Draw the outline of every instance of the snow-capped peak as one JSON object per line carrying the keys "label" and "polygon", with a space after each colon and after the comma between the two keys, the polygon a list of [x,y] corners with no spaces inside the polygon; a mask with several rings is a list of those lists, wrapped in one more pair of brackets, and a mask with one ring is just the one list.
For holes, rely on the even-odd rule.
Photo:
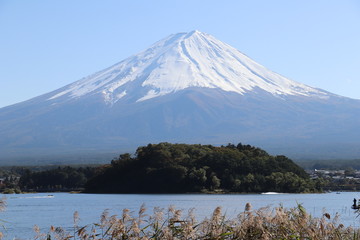
{"label": "snow-capped peak", "polygon": [[196,30],[191,32],[174,34],[153,44],[150,48],[138,54],[132,56],[111,67],[82,79],[67,86],[48,99],[52,100],[65,95],[74,99],[89,94],[102,94],[104,99],[108,103],[114,103],[127,95],[135,95],[138,102],[182,90],[191,87],[218,88],[228,91],[244,94],[255,89],[260,89],[275,95],[292,95],[313,96],[322,98],[327,97],[327,93],[288,79],[267,69],[249,58],[236,49],[220,41],[208,34]]}

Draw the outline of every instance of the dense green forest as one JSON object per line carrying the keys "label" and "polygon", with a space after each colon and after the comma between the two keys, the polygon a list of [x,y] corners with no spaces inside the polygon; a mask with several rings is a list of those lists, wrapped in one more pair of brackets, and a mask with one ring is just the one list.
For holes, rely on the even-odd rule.
{"label": "dense green forest", "polygon": [[93,166],[78,167],[72,166],[57,166],[59,167],[40,168],[26,167],[22,167],[12,168],[14,169],[13,173],[19,174],[18,180],[15,185],[5,186],[9,189],[14,188],[16,193],[17,192],[23,191],[27,192],[32,191],[40,192],[63,191],[75,191],[82,190],[86,182],[91,178],[95,176],[97,169]]}
{"label": "dense green forest", "polygon": [[319,186],[311,180],[305,171],[285,156],[271,156],[262,149],[242,144],[217,147],[210,145],[199,145],[161,143],[159,144],[151,144],[138,148],[134,157],[127,153],[114,160],[108,165],[102,166],[97,175],[86,183],[84,191],[95,193],[173,193],[196,192],[266,192],[270,191],[283,192],[310,192],[319,190]]}
{"label": "dense green forest", "polygon": [[[359,160],[325,161],[305,161],[297,162],[298,166],[284,156],[271,156],[261,149],[248,145],[241,144],[218,147],[207,145],[195,145],[160,143],[139,147],[135,155],[123,154],[107,165],[82,165],[60,166],[51,165],[43,166],[6,166],[0,167],[0,192],[7,193],[36,192],[65,191],[110,192],[167,192],[171,193],[184,192],[265,192],[269,191],[288,192],[309,192],[321,190],[344,191],[354,191],[360,189],[359,174],[355,171],[360,169]],[[309,179],[308,175],[300,167],[307,169],[321,169],[330,170],[328,174],[318,171],[309,171],[313,180]]]}

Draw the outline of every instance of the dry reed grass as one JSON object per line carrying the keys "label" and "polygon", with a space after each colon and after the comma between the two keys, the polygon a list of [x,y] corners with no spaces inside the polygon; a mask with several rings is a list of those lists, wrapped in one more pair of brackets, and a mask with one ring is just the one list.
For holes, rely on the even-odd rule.
{"label": "dry reed grass", "polygon": [[[5,210],[6,206],[6,197],[2,197],[0,200],[0,212]],[[5,228],[4,223],[5,221],[4,220],[0,220],[1,223],[0,223],[3,228]],[[3,239],[4,235],[3,236],[3,232],[0,231],[0,239]]]}
{"label": "dry reed grass", "polygon": [[61,228],[55,227],[51,227],[50,231],[46,234],[41,233],[37,226],[35,229],[36,234],[35,239],[46,240],[54,239],[61,240],[69,239],[88,240],[110,240],[127,239],[131,240],[164,239],[170,240],[183,239],[187,239],[191,240],[198,239],[218,240],[225,239],[240,239],[253,240],[257,239],[300,240],[304,239],[319,240],[335,240],[360,239],[360,233],[358,229],[354,229],[350,227],[346,227],[338,222],[338,216],[331,217],[328,213],[324,213],[321,218],[314,218],[306,212],[304,208],[300,205],[294,208],[287,209],[281,206],[272,209],[268,207],[256,210],[252,210],[250,204],[246,204],[245,210],[235,218],[228,220],[222,212],[220,207],[216,208],[211,216],[198,223],[195,217],[193,208],[184,216],[182,216],[182,211],[170,206],[167,210],[155,208],[152,215],[147,215],[145,207],[141,206],[140,210],[136,213],[130,213],[129,209],[124,209],[121,216],[110,215],[106,209],[100,217],[100,222],[81,227],[78,226],[79,215],[76,211],[74,214],[74,222],[73,231],[68,232]]}

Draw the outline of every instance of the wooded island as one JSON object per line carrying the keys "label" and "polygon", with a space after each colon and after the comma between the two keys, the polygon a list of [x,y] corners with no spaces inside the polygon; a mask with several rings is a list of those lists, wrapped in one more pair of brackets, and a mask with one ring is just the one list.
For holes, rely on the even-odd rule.
{"label": "wooded island", "polygon": [[272,156],[262,149],[252,146],[243,144],[220,146],[193,144],[173,144],[164,142],[157,144],[151,144],[139,147],[133,155],[126,153],[112,160],[110,164],[91,166],[72,167],[68,166],[46,167],[15,167],[1,170],[7,176],[2,187],[3,191],[27,192],[36,191],[44,192],[59,191],[81,191],[89,193],[232,193],[289,192],[289,193],[316,192],[321,191],[324,183],[323,179],[312,180],[305,171],[291,160],[284,156]]}

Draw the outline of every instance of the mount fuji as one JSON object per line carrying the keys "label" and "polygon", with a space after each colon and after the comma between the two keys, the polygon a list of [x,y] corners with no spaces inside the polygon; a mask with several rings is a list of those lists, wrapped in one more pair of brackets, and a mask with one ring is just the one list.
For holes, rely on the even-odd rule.
{"label": "mount fuji", "polygon": [[290,80],[265,68],[234,48],[205,33],[194,31],[187,33],[177,33],[157,42],[146,50],[130,57],[110,67],[54,91],[26,101],[0,109],[0,162],[51,161],[62,161],[71,159],[75,162],[91,160],[89,156],[104,155],[108,159],[124,151],[132,152],[141,145],[166,141],[175,142],[212,144],[243,143],[256,145],[274,154],[284,154],[296,159],[315,158],[360,158],[360,135],[357,131],[360,127],[360,101],[344,97]]}

